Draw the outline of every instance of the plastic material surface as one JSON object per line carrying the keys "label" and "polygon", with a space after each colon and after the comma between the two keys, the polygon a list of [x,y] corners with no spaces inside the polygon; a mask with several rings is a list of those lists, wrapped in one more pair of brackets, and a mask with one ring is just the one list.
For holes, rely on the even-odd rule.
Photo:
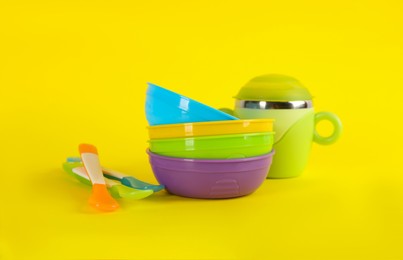
{"label": "plastic material surface", "polygon": [[246,85],[241,88],[239,92],[235,97],[239,100],[246,100],[269,101],[296,101],[311,100],[312,97],[308,90],[296,79],[292,77],[283,75],[273,74],[269,74],[256,77],[250,80]]}
{"label": "plastic material surface", "polygon": [[119,204],[112,198],[107,189],[105,185],[99,184],[93,184],[92,189],[92,194],[89,199],[89,204],[98,209],[102,211],[114,211],[119,208]]}
{"label": "plastic material surface", "polygon": [[150,140],[150,150],[154,153],[165,156],[185,158],[196,158],[217,159],[240,158],[252,157],[262,155],[268,153],[272,150],[274,132],[267,132],[265,133],[239,134],[235,135],[208,136],[187,138],[165,139],[160,139]]}
{"label": "plastic material surface", "polygon": [[82,162],[80,157],[68,157],[66,160],[66,162],[72,163],[75,162],[80,162],[81,163]]}
{"label": "plastic material surface", "polygon": [[125,176],[120,173],[119,172],[107,169],[104,169],[104,176],[115,180],[119,180],[123,185],[136,189],[143,190],[152,190],[153,192],[157,192],[163,190],[165,186],[161,185],[152,184],[145,182],[144,182],[132,176]]}
{"label": "plastic material surface", "polygon": [[274,151],[268,154],[262,156],[242,159],[218,160],[203,160],[175,158],[156,155],[148,150],[151,166],[156,177],[161,184],[164,184],[169,192],[180,196],[196,198],[229,198],[247,195],[255,191],[264,181],[271,164]]}
{"label": "plastic material surface", "polygon": [[90,180],[88,179],[90,178],[85,178],[81,176],[74,173],[73,170],[75,168],[79,167],[83,167],[83,164],[80,162],[64,162],[62,166],[65,172],[72,176],[81,182],[87,185],[92,185]]}
{"label": "plastic material surface", "polygon": [[316,131],[316,127],[314,130],[314,139],[313,139],[316,143],[324,145],[328,145],[332,144],[338,140],[342,132],[342,124],[339,118],[334,114],[330,112],[320,112],[315,114],[315,126],[321,121],[326,120],[330,121],[333,126],[333,131],[331,135],[327,137],[323,137]]}
{"label": "plastic material surface", "polygon": [[145,108],[146,117],[150,125],[173,124],[195,122],[231,120],[237,120],[238,118],[225,113],[184,96],[150,83],[148,85]]}
{"label": "plastic material surface", "polygon": [[192,123],[178,124],[167,125],[153,126],[148,127],[149,135],[150,139],[176,138],[187,137],[205,136],[246,133],[269,132],[273,131],[273,119],[256,119],[254,120],[233,120],[209,122]]}
{"label": "plastic material surface", "polygon": [[[276,133],[273,147],[276,151],[276,158],[273,163],[270,173],[268,175],[269,178],[287,178],[299,176],[304,170],[308,160],[313,140],[319,144],[329,144],[333,143],[340,137],[342,130],[341,122],[335,114],[328,112],[320,112],[315,114],[313,108],[308,109],[288,110],[279,109],[267,110],[260,110],[236,108],[234,113],[243,118],[263,118],[267,117],[276,119],[274,127]],[[328,137],[322,137],[317,133],[315,128],[316,124],[323,120],[328,120],[334,125],[333,133]]]}
{"label": "plastic material surface", "polygon": [[274,144],[274,148],[276,151],[276,157],[271,168],[270,172],[268,172],[268,178],[290,178],[299,176],[303,171],[308,161],[313,139],[314,124],[313,117],[313,112],[307,114],[293,125],[283,136],[281,140]]}
{"label": "plastic material surface", "polygon": [[274,143],[278,142],[289,129],[292,125],[296,123],[299,119],[303,117],[309,113],[314,113],[313,108],[305,109],[297,109],[293,110],[285,109],[272,109],[268,110],[245,108],[235,108],[234,114],[241,118],[246,119],[255,119],[272,118],[275,120],[274,129],[275,133],[274,139]]}
{"label": "plastic material surface", "polygon": [[149,189],[155,191],[153,192],[157,192],[163,190],[165,187],[162,185],[155,185],[147,183],[146,183],[135,178],[130,176],[128,176],[121,179],[121,183],[126,186],[138,189],[142,189],[147,190]]}
{"label": "plastic material surface", "polygon": [[112,196],[116,198],[136,199],[142,199],[147,197],[153,194],[154,193],[152,189],[146,190],[141,190],[132,188],[122,185],[113,185],[113,186],[109,188],[109,190]]}

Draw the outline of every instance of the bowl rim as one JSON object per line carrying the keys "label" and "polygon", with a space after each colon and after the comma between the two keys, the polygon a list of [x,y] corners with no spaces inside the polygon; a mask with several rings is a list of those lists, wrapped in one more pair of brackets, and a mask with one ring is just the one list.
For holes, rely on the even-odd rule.
{"label": "bowl rim", "polygon": [[176,127],[186,127],[191,126],[195,127],[199,126],[214,125],[224,124],[227,125],[244,124],[248,122],[251,123],[266,123],[264,122],[270,123],[274,123],[276,119],[240,119],[238,120],[228,120],[210,121],[198,122],[178,123],[171,124],[157,125],[151,125],[147,126],[147,129],[152,130],[156,129],[160,129]]}
{"label": "bowl rim", "polygon": [[210,163],[230,163],[243,162],[247,162],[257,160],[261,160],[261,159],[273,157],[274,153],[275,155],[275,150],[273,149],[268,153],[267,154],[251,157],[244,158],[228,159],[208,159],[188,158],[182,158],[166,156],[156,154],[152,152],[147,147],[146,152],[150,157],[150,159],[153,158],[157,158],[161,159],[174,161],[179,162],[186,162],[205,163],[203,162]]}
{"label": "bowl rim", "polygon": [[242,138],[246,136],[249,137],[253,137],[274,136],[276,132],[272,131],[267,131],[269,132],[255,132],[251,133],[229,134],[218,135],[198,136],[189,136],[185,137],[167,138],[154,139],[150,139],[146,142],[151,143],[164,143],[181,142],[189,140],[203,141],[206,140],[226,139],[237,138]]}
{"label": "bowl rim", "polygon": [[158,125],[146,127],[149,135],[149,139],[185,138],[207,136],[221,135],[242,134],[264,132],[273,132],[275,119],[243,119],[239,120],[231,120],[199,122],[195,122],[171,124]]}

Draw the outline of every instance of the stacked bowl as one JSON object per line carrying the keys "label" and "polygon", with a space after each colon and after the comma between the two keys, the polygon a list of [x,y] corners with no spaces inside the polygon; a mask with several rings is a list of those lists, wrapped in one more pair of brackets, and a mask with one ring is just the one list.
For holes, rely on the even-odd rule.
{"label": "stacked bowl", "polygon": [[272,148],[273,142],[273,120],[265,119],[242,120],[181,95],[153,84],[149,83],[146,100],[146,117],[149,123],[149,147],[147,151],[153,171],[158,181],[165,186],[169,193],[187,197],[200,198],[227,198],[243,196],[254,192],[264,181],[269,170],[274,152]]}

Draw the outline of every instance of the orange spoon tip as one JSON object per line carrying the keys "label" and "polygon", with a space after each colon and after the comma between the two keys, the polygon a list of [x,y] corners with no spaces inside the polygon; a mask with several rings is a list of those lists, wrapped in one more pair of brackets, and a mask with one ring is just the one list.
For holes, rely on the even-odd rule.
{"label": "orange spoon tip", "polygon": [[98,209],[104,211],[113,211],[119,208],[119,205],[116,200],[111,197],[105,185],[98,184],[94,184],[92,190],[92,194],[89,200],[89,204]]}
{"label": "orange spoon tip", "polygon": [[82,153],[89,153],[98,154],[97,148],[93,145],[89,144],[80,144],[79,147],[79,152]]}
{"label": "orange spoon tip", "polygon": [[112,204],[102,202],[94,201],[90,199],[89,204],[94,207],[102,211],[110,212],[113,211],[117,210],[119,208],[119,204],[115,203],[110,203]]}

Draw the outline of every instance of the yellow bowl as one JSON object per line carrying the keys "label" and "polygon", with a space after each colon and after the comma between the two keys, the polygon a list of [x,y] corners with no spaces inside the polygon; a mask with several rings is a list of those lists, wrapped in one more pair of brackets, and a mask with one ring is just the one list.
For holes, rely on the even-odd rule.
{"label": "yellow bowl", "polygon": [[191,123],[150,126],[148,128],[150,139],[179,138],[182,137],[191,137],[204,136],[221,135],[234,134],[272,132],[274,119],[248,119],[246,120],[237,120],[215,121]]}

